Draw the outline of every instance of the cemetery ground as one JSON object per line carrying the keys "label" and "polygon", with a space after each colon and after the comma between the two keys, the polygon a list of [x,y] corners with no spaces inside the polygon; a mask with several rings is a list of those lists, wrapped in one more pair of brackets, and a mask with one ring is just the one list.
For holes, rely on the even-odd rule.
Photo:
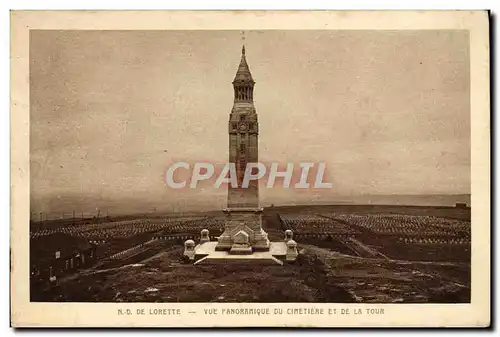
{"label": "cemetery ground", "polygon": [[[111,302],[317,302],[344,303],[470,303],[470,210],[451,207],[344,206],[296,206],[267,208],[264,213],[264,227],[272,241],[283,240],[284,229],[292,229],[300,254],[296,262],[279,266],[237,265],[195,266],[182,260],[183,243],[188,237],[198,241],[201,228],[208,228],[214,240],[223,228],[223,216],[216,215],[132,220],[125,222],[102,224],[96,228],[89,224],[78,235],[89,233],[89,239],[101,246],[102,257],[94,266],[58,277],[56,284],[41,289],[32,289],[32,301]],[[108,239],[99,241],[99,235]]]}

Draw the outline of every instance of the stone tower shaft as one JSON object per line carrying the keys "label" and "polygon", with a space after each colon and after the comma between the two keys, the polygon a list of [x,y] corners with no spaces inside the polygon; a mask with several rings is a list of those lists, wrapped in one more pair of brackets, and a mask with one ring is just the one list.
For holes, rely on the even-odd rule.
{"label": "stone tower shaft", "polygon": [[238,184],[238,188],[229,187],[228,194],[228,208],[243,207],[259,207],[259,198],[258,181],[250,181],[249,188],[241,188],[246,167],[248,163],[258,163],[258,119],[253,100],[253,96],[255,83],[252,76],[246,59],[245,46],[243,46],[240,63],[234,79],[232,83],[234,91],[234,101],[229,120],[229,162],[235,164]]}

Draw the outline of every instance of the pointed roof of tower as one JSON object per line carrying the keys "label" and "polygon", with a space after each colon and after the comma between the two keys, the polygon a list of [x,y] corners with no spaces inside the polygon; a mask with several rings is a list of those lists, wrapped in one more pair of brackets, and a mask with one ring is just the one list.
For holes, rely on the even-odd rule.
{"label": "pointed roof of tower", "polygon": [[248,65],[246,60],[245,51],[245,47],[243,44],[242,51],[241,60],[235,77],[234,82],[239,81],[254,82]]}

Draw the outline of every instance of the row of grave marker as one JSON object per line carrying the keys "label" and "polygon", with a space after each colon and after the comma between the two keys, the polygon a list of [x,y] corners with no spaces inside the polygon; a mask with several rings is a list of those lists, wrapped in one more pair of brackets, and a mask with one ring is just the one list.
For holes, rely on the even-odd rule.
{"label": "row of grave marker", "polygon": [[113,259],[119,259],[126,255],[143,247],[157,240],[153,238],[153,239],[150,240],[142,243],[115,254],[109,257],[109,259],[115,260]]}
{"label": "row of grave marker", "polygon": [[443,239],[423,238],[399,238],[399,240],[397,241],[403,242],[406,244],[436,244],[457,245],[470,245],[470,242],[471,243],[469,239],[462,238],[458,239]]}

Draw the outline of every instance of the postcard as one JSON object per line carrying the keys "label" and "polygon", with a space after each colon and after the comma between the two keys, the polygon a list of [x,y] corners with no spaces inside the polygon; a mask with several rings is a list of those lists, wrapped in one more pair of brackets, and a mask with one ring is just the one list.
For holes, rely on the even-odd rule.
{"label": "postcard", "polygon": [[490,322],[490,150],[489,12],[479,11],[11,11],[11,326],[23,327],[488,327]]}

